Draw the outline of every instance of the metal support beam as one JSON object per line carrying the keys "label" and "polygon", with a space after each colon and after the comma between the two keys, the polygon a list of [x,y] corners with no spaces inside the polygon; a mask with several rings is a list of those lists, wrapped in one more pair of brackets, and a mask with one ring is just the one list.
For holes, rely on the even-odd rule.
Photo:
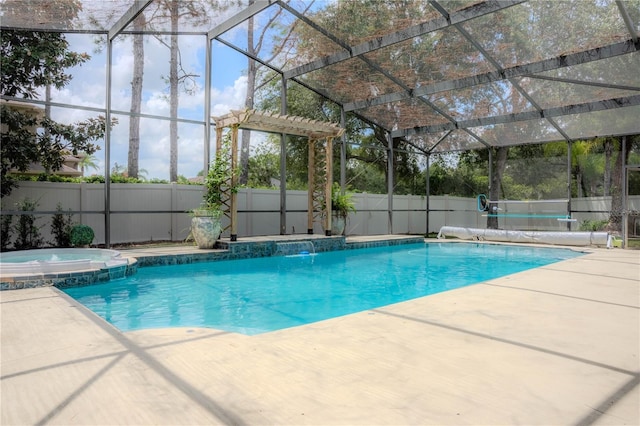
{"label": "metal support beam", "polygon": [[425,193],[426,199],[426,207],[425,211],[426,215],[426,229],[425,236],[427,237],[429,236],[429,232],[430,200],[430,159],[431,155],[427,153],[426,158],[426,169],[425,173],[426,177],[426,189]]}
{"label": "metal support beam", "polygon": [[[286,211],[287,207],[286,202],[286,145],[287,135],[283,132],[280,136],[280,212],[280,235],[286,235]],[[287,110],[287,80],[281,76],[281,114],[286,116]]]}
{"label": "metal support beam", "polygon": [[111,95],[112,73],[113,39],[108,38],[106,42],[106,76],[105,123],[105,134],[104,138],[105,148],[105,172],[104,195],[104,217],[105,247],[110,249],[110,172],[111,137]]}
{"label": "metal support beam", "polygon": [[428,150],[427,155],[428,156],[432,153],[435,148],[444,140],[453,132],[453,130],[449,130]]}
{"label": "metal support beam", "polygon": [[537,75],[532,74],[521,76],[524,78],[536,79],[552,81],[556,82],[574,84],[583,86],[596,87],[619,90],[634,91],[640,91],[640,86],[633,86],[614,84],[592,81],[587,81],[569,78],[553,77],[550,76],[537,74]]}
{"label": "metal support beam", "polygon": [[207,176],[209,168],[211,147],[210,138],[211,140],[211,103],[212,57],[212,43],[211,39],[207,38],[207,48],[205,54],[205,82],[204,93],[205,97],[204,114],[204,136],[203,157],[204,164],[203,168],[204,172],[204,176]]}
{"label": "metal support beam", "polygon": [[394,158],[393,137],[389,131],[387,134],[388,141],[387,158],[387,169],[388,185],[387,189],[388,193],[388,234],[393,234],[393,204],[394,182]]}
{"label": "metal support beam", "polygon": [[216,41],[232,49],[248,58],[253,60],[259,63],[263,66],[279,74],[283,74],[282,70],[263,60],[257,56],[250,54],[243,49],[223,39],[217,38]]}
{"label": "metal support beam", "polygon": [[248,6],[242,9],[240,12],[218,25],[208,32],[208,37],[212,39],[217,37],[229,30],[242,23],[251,17],[261,12],[276,2],[276,0],[256,0]]}
{"label": "metal support beam", "polygon": [[153,0],[134,0],[134,4],[128,9],[108,31],[108,40],[111,41],[119,34],[123,31],[125,27],[129,25],[149,4],[153,2]]}
{"label": "metal support beam", "polygon": [[[567,217],[571,219],[572,209],[571,200],[572,196],[571,189],[571,180],[572,158],[572,147],[573,143],[570,139],[567,142],[567,201]],[[571,222],[567,220],[567,230],[571,232]]]}
{"label": "metal support beam", "polygon": [[628,248],[628,196],[627,165],[627,160],[625,155],[627,142],[627,136],[623,136],[621,139],[621,150],[620,155],[622,159],[622,186],[621,190],[622,202],[622,215],[621,219],[622,247],[624,248]]}
{"label": "metal support beam", "polygon": [[[3,95],[0,95],[0,99],[39,105],[47,105],[54,107],[86,111],[97,112],[104,115],[105,109],[103,108],[86,106],[75,104],[56,102],[51,102],[35,99],[27,99]],[[148,118],[156,120],[173,121],[188,124],[202,125],[206,122],[200,120],[184,119],[179,118],[173,119],[169,117],[152,114],[138,113],[133,113],[126,111],[111,109],[111,115],[123,115],[133,117],[137,117]]]}
{"label": "metal support beam", "polygon": [[616,0],[616,3],[627,28],[631,36],[634,43],[638,43],[639,38],[638,35],[639,30],[635,28],[634,23],[629,14],[622,0]]}

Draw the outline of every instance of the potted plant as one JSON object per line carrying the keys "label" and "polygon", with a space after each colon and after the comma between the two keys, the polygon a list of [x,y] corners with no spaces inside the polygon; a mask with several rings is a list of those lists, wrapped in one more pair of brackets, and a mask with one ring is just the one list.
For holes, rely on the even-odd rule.
{"label": "potted plant", "polygon": [[222,231],[222,227],[221,218],[223,214],[223,194],[225,190],[229,192],[237,191],[237,188],[232,187],[232,178],[237,171],[231,169],[230,153],[231,151],[229,134],[227,133],[222,142],[222,148],[216,154],[215,158],[211,161],[208,173],[205,179],[205,191],[201,205],[190,212],[192,217],[191,226],[191,234],[199,248],[208,249],[213,248]]}
{"label": "potted plant", "polygon": [[345,235],[347,219],[350,212],[356,212],[355,206],[352,199],[352,194],[345,192],[343,193],[340,186],[336,181],[332,187],[331,199],[332,221],[332,234],[337,235]]}
{"label": "potted plant", "polygon": [[81,224],[75,224],[71,229],[69,237],[71,245],[75,247],[88,247],[93,241],[95,235],[93,230],[90,226]]}

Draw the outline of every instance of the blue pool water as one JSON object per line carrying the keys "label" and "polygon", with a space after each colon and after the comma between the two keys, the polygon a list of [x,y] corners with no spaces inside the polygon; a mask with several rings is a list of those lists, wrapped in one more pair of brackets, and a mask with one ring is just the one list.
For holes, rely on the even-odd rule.
{"label": "blue pool water", "polygon": [[465,286],[579,256],[579,252],[564,249],[457,243],[430,243],[321,253],[314,255],[263,258],[140,268],[137,274],[128,278],[90,286],[64,289],[66,293],[121,330],[184,326],[209,327],[251,335],[305,324],[379,307]]}

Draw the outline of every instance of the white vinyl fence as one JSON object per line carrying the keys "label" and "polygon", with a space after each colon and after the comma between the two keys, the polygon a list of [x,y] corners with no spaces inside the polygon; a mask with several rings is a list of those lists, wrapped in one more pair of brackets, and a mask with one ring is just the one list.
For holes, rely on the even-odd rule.
{"label": "white vinyl fence", "polygon": [[[110,215],[111,234],[109,239],[112,244],[153,241],[181,241],[188,237],[190,225],[189,210],[198,206],[202,199],[203,187],[195,185],[163,184],[111,184]],[[51,242],[51,219],[59,203],[64,212],[71,211],[76,222],[91,226],[96,234],[94,244],[103,244],[105,240],[105,196],[103,184],[35,182],[21,182],[11,195],[2,199],[2,215],[14,214],[13,223],[17,223],[17,204],[27,198],[38,202],[36,213],[41,234],[47,242]],[[350,215],[347,227],[347,235],[426,234],[426,214],[427,198],[419,196],[393,196],[393,214],[388,213],[389,203],[387,195],[359,193],[353,196],[357,212]],[[238,191],[238,237],[280,234],[280,190],[263,190],[246,188]],[[429,232],[438,232],[442,226],[455,226],[481,228],[486,227],[486,217],[477,210],[477,199],[445,196],[430,196],[429,201]],[[307,230],[307,191],[287,191],[286,206],[286,234],[305,234]],[[583,220],[603,220],[608,218],[610,196],[585,199],[572,199],[572,217],[579,220],[571,226],[575,230]],[[567,230],[567,223],[530,223],[525,224],[503,220],[499,225],[506,229],[529,226],[553,230]],[[631,210],[640,210],[640,196],[630,197]],[[324,234],[322,228],[316,223],[313,233]]]}

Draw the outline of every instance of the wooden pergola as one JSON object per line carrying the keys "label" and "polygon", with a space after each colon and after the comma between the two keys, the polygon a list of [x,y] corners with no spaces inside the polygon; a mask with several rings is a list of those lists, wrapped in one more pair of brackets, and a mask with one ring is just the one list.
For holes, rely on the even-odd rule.
{"label": "wooden pergola", "polygon": [[[308,154],[309,158],[308,177],[309,184],[308,191],[308,233],[313,234],[313,223],[318,220],[322,225],[327,235],[331,235],[331,198],[332,176],[332,145],[333,139],[340,136],[344,133],[344,129],[333,123],[323,122],[302,117],[278,114],[247,109],[248,110],[232,110],[226,115],[212,118],[216,125],[216,155],[221,152],[223,128],[231,128],[231,169],[235,170],[237,166],[238,138],[238,129],[256,130],[265,132],[290,135],[303,136],[308,137]],[[236,191],[230,190],[222,194],[224,214],[230,221],[230,235],[231,241],[237,241],[237,196]],[[228,188],[236,188],[238,177],[233,172]],[[284,185],[284,177],[280,180]]]}

